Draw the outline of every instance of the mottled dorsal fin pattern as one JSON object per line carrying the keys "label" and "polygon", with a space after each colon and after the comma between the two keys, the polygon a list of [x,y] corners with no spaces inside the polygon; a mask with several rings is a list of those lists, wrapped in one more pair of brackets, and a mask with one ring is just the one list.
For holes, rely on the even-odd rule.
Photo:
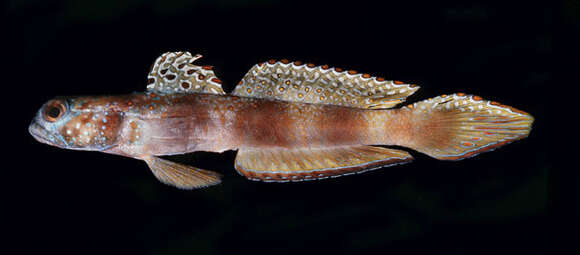
{"label": "mottled dorsal fin pattern", "polygon": [[305,64],[299,61],[293,62],[286,60],[276,61],[271,59],[270,61],[253,66],[240,82],[233,92],[234,95],[247,97],[268,98],[278,100],[309,103],[338,105],[358,108],[379,109],[391,108],[403,101],[420,88],[418,86],[397,81],[388,81],[380,77],[374,77],[368,74],[360,74],[353,70],[345,71],[340,68],[332,68],[327,65],[317,66],[309,63]]}
{"label": "mottled dorsal fin pattern", "polygon": [[193,56],[188,52],[167,52],[157,58],[152,67],[148,76],[148,80],[147,91],[166,93],[200,93],[225,94],[221,86],[221,80],[217,78],[211,66],[199,66],[191,64],[202,56],[198,54]]}

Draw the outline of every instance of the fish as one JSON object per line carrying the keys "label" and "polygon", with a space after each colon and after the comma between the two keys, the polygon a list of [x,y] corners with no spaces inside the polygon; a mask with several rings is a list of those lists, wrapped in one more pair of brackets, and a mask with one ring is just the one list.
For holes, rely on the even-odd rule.
{"label": "fish", "polygon": [[402,106],[406,99],[420,89],[417,85],[370,75],[340,68],[286,60],[271,60],[253,65],[231,93],[224,92],[212,66],[193,64],[203,56],[182,51],[164,53],[155,60],[148,75],[146,91],[124,95],[57,97],[47,102],[38,110],[29,127],[29,133],[39,142],[65,149],[96,151],[144,160],[153,174],[162,183],[188,190],[221,184],[222,175],[217,172],[171,161],[160,156],[181,154],[202,151],[219,153],[230,150],[237,150],[234,166],[237,172],[250,180],[269,182],[295,182],[333,178],[411,162],[414,158],[405,148],[425,154],[435,159],[457,161],[489,151],[529,136],[534,119],[532,115],[507,105],[463,93],[442,95]]}

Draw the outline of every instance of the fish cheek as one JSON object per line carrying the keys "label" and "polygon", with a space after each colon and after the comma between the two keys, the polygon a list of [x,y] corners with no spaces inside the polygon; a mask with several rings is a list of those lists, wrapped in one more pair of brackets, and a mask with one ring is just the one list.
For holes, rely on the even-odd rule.
{"label": "fish cheek", "polygon": [[112,146],[117,144],[121,127],[123,120],[123,116],[119,113],[110,113],[106,115],[106,120],[102,119],[99,123],[98,129],[100,127],[99,136],[100,140],[102,140],[103,144],[108,147]]}
{"label": "fish cheek", "polygon": [[90,143],[92,131],[89,126],[86,125],[85,119],[87,118],[86,114],[75,114],[60,128],[59,132],[68,146],[71,147],[82,147]]}
{"label": "fish cheek", "polygon": [[69,147],[74,148],[80,148],[92,150],[102,150],[110,147],[116,144],[120,125],[122,117],[119,113],[109,112],[89,112],[87,113],[75,114],[60,130],[59,132]]}

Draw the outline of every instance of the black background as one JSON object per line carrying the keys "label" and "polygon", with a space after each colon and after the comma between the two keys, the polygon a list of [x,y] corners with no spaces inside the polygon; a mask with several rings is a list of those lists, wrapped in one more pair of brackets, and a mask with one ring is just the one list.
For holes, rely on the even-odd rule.
{"label": "black background", "polygon": [[[17,113],[11,122],[14,154],[5,157],[19,163],[7,170],[16,175],[5,177],[11,217],[7,218],[14,244],[23,252],[162,254],[294,254],[315,253],[375,254],[428,252],[437,254],[546,253],[555,249],[548,240],[554,232],[551,220],[559,206],[554,196],[561,188],[554,183],[554,161],[550,158],[549,114],[546,97],[552,88],[552,37],[554,13],[550,5],[530,2],[478,1],[398,1],[394,3],[362,1],[334,2],[296,1],[204,1],[158,0],[44,1],[8,1],[3,19],[8,71],[4,76],[4,86],[17,91],[7,94],[18,102]],[[27,132],[27,127],[36,111],[44,102],[57,95],[121,94],[145,90],[145,77],[152,62],[162,52],[184,50],[205,55],[198,63],[213,65],[228,93],[253,64],[267,60],[285,58],[335,66],[417,84],[423,88],[408,100],[412,102],[443,94],[462,92],[478,95],[531,113],[536,119],[530,137],[489,153],[458,162],[442,162],[412,151],[416,160],[411,164],[382,169],[364,174],[313,182],[272,184],[249,181],[236,173],[233,167],[235,152],[190,154],[170,159],[223,173],[225,177],[221,185],[201,190],[185,191],[166,186],[156,180],[142,161],[94,152],[68,151],[38,143]],[[566,19],[577,20],[578,6],[566,3]]]}

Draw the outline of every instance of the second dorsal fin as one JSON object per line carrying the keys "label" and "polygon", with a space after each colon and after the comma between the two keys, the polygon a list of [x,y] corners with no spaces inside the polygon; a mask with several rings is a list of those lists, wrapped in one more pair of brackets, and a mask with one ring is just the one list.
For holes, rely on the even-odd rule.
{"label": "second dorsal fin", "polygon": [[409,96],[419,89],[418,86],[397,81],[388,81],[379,77],[374,77],[368,74],[360,74],[353,70],[345,71],[340,68],[333,68],[326,65],[318,66],[285,60],[278,61],[270,60],[270,61],[253,66],[240,82],[233,92],[234,95],[247,97],[266,98],[278,100],[309,103],[337,105],[360,108],[375,109],[381,109],[390,108],[404,101]]}
{"label": "second dorsal fin", "polygon": [[211,66],[197,66],[192,63],[203,56],[199,55],[192,56],[189,52],[167,52],[157,58],[152,67],[148,76],[147,87],[148,91],[163,93],[198,93],[225,94],[221,86],[221,80],[217,78]]}

